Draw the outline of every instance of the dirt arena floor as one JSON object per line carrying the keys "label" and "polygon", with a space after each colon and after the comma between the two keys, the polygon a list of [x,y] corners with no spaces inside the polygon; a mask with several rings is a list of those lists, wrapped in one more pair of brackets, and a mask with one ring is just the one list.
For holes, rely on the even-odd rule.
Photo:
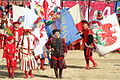
{"label": "dirt arena floor", "polygon": [[[120,80],[120,54],[118,53],[113,53],[107,54],[105,57],[107,58],[99,57],[97,53],[94,53],[93,57],[98,64],[98,67],[95,69],[86,70],[84,67],[85,67],[85,62],[83,54],[83,51],[79,51],[78,49],[78,51],[72,50],[73,51],[69,51],[68,54],[65,59],[66,59],[67,67],[64,71],[63,73],[63,77],[65,77],[61,80]],[[37,71],[37,70],[33,72],[33,73],[35,77],[31,79],[31,78],[26,79],[29,80],[56,80],[54,74],[53,69],[50,69],[49,65],[45,65],[46,69],[47,70],[42,71],[42,70]],[[0,80],[12,80],[8,78],[8,75],[6,67],[5,68],[6,64],[3,62],[0,63]],[[17,76],[13,79],[15,80],[25,80],[24,77],[24,73],[19,69],[15,71],[15,76]],[[2,55],[2,50],[0,50],[0,59]],[[47,59],[46,58],[46,63],[48,63]],[[90,62],[90,64],[92,68],[92,64]],[[58,78],[57,80],[59,80]],[[0,60],[1,61],[1,58]]]}

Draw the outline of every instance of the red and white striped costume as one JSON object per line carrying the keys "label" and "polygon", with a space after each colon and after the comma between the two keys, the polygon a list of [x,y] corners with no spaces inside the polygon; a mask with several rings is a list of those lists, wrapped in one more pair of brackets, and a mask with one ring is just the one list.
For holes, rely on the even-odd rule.
{"label": "red and white striped costume", "polygon": [[20,38],[21,35],[22,37],[23,33],[23,27],[22,27],[18,29],[13,28],[12,31],[14,35],[15,39],[15,44],[17,47],[18,42]]}
{"label": "red and white striped costume", "polygon": [[[18,46],[18,42],[20,38],[21,35],[22,37],[23,33],[23,29],[24,31],[23,27],[16,29],[12,27],[9,29],[13,32],[15,39],[14,45],[15,44],[17,46]],[[17,58],[21,57],[20,56],[19,52],[18,51]]]}
{"label": "red and white striped costume", "polygon": [[35,42],[36,40],[34,36],[30,34],[27,36],[25,35],[20,37],[19,46],[20,47],[22,47],[21,54],[20,52],[21,57],[20,55],[21,63],[21,70],[24,71],[28,71],[33,70],[37,68],[37,63],[33,54],[33,50],[35,46]]}

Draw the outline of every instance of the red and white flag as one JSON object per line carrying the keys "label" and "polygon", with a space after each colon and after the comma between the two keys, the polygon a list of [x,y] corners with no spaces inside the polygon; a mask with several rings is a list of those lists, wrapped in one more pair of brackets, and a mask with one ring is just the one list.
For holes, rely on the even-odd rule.
{"label": "red and white flag", "polygon": [[36,27],[32,33],[38,38],[39,42],[39,44],[34,48],[35,56],[41,55],[42,54],[48,50],[46,49],[45,45],[48,40],[47,32],[46,31],[44,26],[45,26],[42,21],[39,25],[39,26]]}
{"label": "red and white flag", "polygon": [[120,29],[117,18],[116,14],[115,13],[111,15],[104,19],[100,21],[102,25],[100,27],[96,28],[93,29],[93,31],[95,35],[94,34],[95,41],[94,39],[95,43],[95,44],[97,48],[96,52],[97,51],[100,55],[104,55],[114,50],[115,50],[120,47]]}
{"label": "red and white flag", "polygon": [[80,29],[81,31],[81,24],[80,26],[81,22],[80,24],[81,20],[83,20],[83,16],[81,12],[81,9],[79,4],[76,4],[76,5],[69,9],[69,11],[73,19],[76,26],[79,32]]}

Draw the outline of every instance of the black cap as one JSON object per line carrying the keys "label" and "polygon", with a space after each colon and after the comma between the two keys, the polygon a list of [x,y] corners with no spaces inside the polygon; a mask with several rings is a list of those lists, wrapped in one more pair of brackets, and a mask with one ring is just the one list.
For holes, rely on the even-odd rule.
{"label": "black cap", "polygon": [[55,29],[51,32],[54,34],[56,33],[54,32],[59,32],[60,33],[61,32],[60,29]]}

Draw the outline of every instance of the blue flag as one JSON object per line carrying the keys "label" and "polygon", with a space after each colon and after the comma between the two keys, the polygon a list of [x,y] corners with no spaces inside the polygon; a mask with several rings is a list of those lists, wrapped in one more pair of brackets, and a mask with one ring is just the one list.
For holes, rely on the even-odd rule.
{"label": "blue flag", "polygon": [[67,46],[74,42],[75,41],[81,38],[79,34],[77,36],[76,33],[78,33],[78,30],[77,30],[72,17],[69,12],[68,12],[66,8],[64,8],[64,9],[60,11],[60,19],[56,19],[51,25],[47,26],[45,26],[46,30],[48,34],[49,37],[52,33],[52,30],[56,29],[60,29],[61,31],[61,37],[66,39],[66,44]]}
{"label": "blue flag", "polygon": [[81,38],[79,33],[77,36],[76,33],[78,32],[75,25],[72,17],[69,12],[68,12],[66,8],[65,8],[59,12],[62,14],[60,14],[61,18],[61,22],[60,29],[62,30],[61,33],[61,37],[66,39],[66,42],[67,46],[74,42],[75,41]]}
{"label": "blue flag", "polygon": [[60,18],[55,20],[54,21],[52,24],[48,25],[45,26],[45,28],[47,32],[48,37],[50,37],[52,33],[52,30],[56,29],[60,29],[61,19]]}
{"label": "blue flag", "polygon": [[115,12],[118,14],[120,14],[120,1],[117,1],[115,5]]}

